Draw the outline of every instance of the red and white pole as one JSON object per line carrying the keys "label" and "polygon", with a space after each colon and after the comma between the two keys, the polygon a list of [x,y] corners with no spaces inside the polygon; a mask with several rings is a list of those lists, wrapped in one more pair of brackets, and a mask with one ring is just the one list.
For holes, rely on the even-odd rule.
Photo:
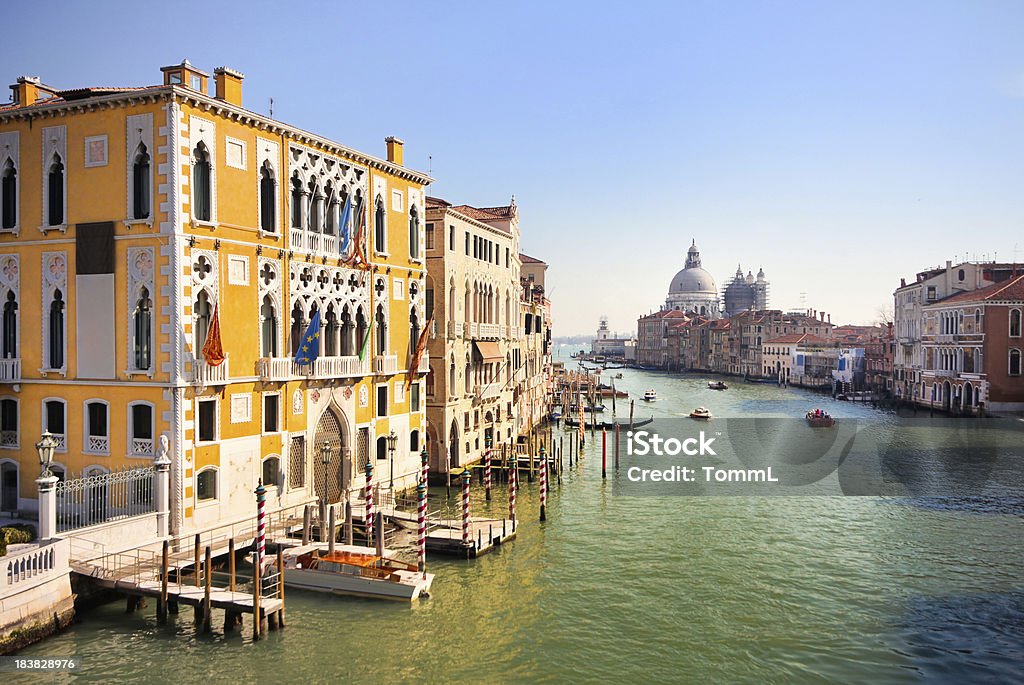
{"label": "red and white pole", "polygon": [[485,497],[486,501],[491,501],[491,478],[492,452],[490,439],[488,440],[487,447],[485,454],[485,468],[484,472],[485,484]]}
{"label": "red and white pole", "polygon": [[544,447],[540,446],[540,459],[541,463],[540,474],[540,522],[546,521],[546,508],[548,489],[548,465]]}
{"label": "red and white pole", "polygon": [[366,480],[364,493],[365,499],[365,524],[366,530],[367,546],[373,546],[374,532],[374,515],[373,492],[373,486],[372,482],[373,468],[372,461],[368,460],[366,464],[365,471]]}
{"label": "red and white pole", "polygon": [[256,557],[254,561],[254,566],[259,569],[259,572],[262,577],[263,567],[265,556],[266,516],[265,512],[266,490],[260,478],[255,493],[257,497],[257,523],[256,546]]}
{"label": "red and white pole", "polygon": [[426,522],[427,500],[427,487],[424,481],[417,485],[418,503],[419,507],[418,512],[418,570],[426,577],[425,567],[426,553]]}
{"label": "red and white pole", "polygon": [[428,453],[426,447],[421,452],[421,479],[425,489],[429,487],[428,475],[429,475]]}
{"label": "red and white pole", "polygon": [[514,458],[509,471],[509,515],[514,527],[516,517],[516,497],[518,474],[518,461]]}
{"label": "red and white pole", "polygon": [[463,546],[470,546],[469,504],[470,486],[471,474],[467,467],[462,474],[462,528]]}

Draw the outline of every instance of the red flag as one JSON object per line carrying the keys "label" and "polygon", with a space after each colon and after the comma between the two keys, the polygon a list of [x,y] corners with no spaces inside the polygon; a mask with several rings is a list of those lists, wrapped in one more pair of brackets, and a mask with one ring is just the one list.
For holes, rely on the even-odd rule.
{"label": "red flag", "polygon": [[201,351],[204,359],[209,366],[218,366],[224,362],[225,358],[222,345],[219,320],[219,305],[215,304],[214,312],[210,324],[206,339]]}
{"label": "red flag", "polygon": [[433,317],[430,317],[424,329],[421,333],[410,361],[406,381],[407,384],[411,383],[415,378],[418,373],[418,367],[427,343],[429,332],[433,323]]}

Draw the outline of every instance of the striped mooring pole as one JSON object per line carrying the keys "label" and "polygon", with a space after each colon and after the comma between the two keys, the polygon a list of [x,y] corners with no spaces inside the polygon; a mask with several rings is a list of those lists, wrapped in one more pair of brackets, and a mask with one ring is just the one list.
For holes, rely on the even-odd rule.
{"label": "striped mooring pole", "polygon": [[262,576],[265,554],[266,516],[265,512],[266,490],[260,478],[255,492],[257,499],[257,525],[256,552],[254,565],[259,571]]}
{"label": "striped mooring pole", "polygon": [[470,542],[469,507],[469,501],[471,474],[468,468],[461,473],[462,483],[462,528],[463,546],[469,546]]}
{"label": "striped mooring pole", "polygon": [[417,485],[418,505],[418,570],[422,573],[424,578],[426,574],[425,570],[426,550],[426,521],[427,499],[427,488],[425,483],[422,482]]}
{"label": "striped mooring pole", "polygon": [[428,479],[429,473],[429,466],[428,461],[429,459],[427,449],[424,447],[421,452],[421,480],[425,488],[429,488],[429,483]]}
{"label": "striped mooring pole", "polygon": [[546,521],[546,508],[548,488],[548,468],[547,459],[543,444],[540,448],[540,459],[541,463],[540,474],[540,510],[539,517],[541,522]]}
{"label": "striped mooring pole", "polygon": [[484,476],[485,482],[485,501],[491,501],[491,471],[492,459],[491,454],[492,448],[490,439],[488,439],[486,443],[485,462]]}
{"label": "striped mooring pole", "polygon": [[516,518],[516,495],[518,475],[517,463],[513,463],[508,473],[509,477],[509,515],[514,527]]}
{"label": "striped mooring pole", "polygon": [[366,464],[365,471],[366,481],[364,494],[365,498],[365,514],[366,542],[367,546],[373,546],[374,530],[373,483],[372,485],[373,468],[372,461],[368,460]]}

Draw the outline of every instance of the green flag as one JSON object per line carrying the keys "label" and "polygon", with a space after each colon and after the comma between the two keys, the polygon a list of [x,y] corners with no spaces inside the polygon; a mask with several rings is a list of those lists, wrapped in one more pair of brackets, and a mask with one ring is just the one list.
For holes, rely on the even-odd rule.
{"label": "green flag", "polygon": [[359,361],[364,361],[366,352],[370,338],[370,329],[371,328],[367,327],[363,342],[359,352]]}

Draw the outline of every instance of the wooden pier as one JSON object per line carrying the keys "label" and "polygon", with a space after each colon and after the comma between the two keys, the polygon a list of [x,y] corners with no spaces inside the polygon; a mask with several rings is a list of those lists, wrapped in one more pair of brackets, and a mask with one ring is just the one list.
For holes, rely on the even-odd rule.
{"label": "wooden pier", "polygon": [[499,546],[515,538],[518,524],[516,520],[484,518],[471,518],[469,525],[469,542],[464,542],[461,521],[454,520],[438,523],[433,530],[428,529],[426,540],[427,551],[462,558],[475,558],[493,551]]}

